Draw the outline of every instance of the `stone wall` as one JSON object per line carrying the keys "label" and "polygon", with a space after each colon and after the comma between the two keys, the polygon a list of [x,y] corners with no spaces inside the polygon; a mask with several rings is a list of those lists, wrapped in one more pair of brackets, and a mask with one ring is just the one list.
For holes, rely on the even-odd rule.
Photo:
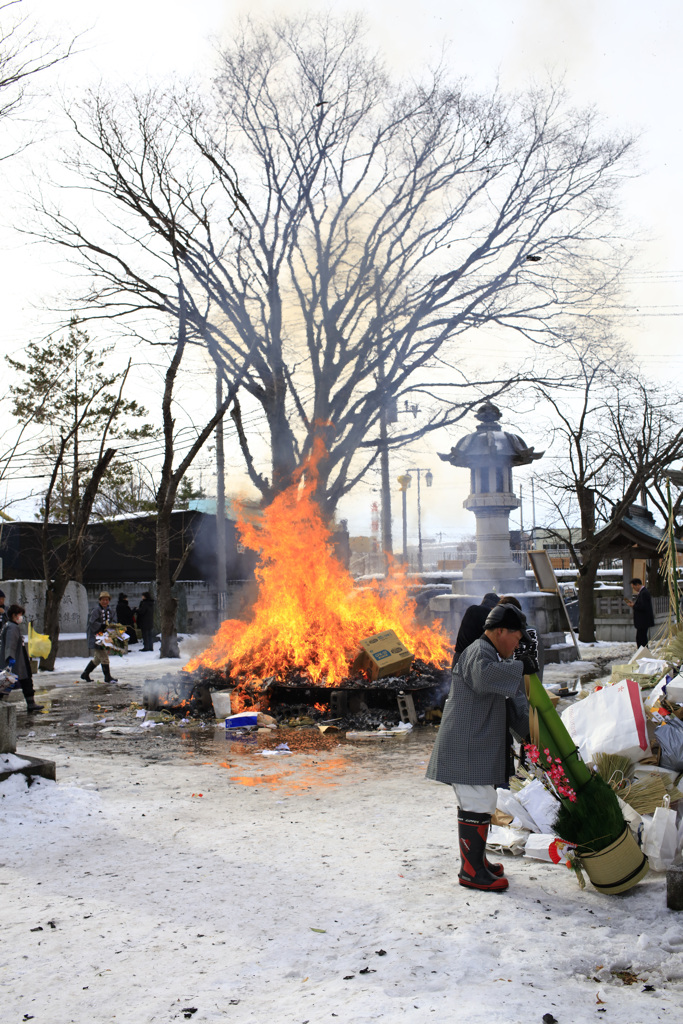
{"label": "stone wall", "polygon": [[[635,642],[635,628],[633,624],[633,610],[627,606],[620,594],[599,595],[595,596],[595,628],[596,640],[608,642]],[[667,622],[669,615],[669,602],[668,597],[652,597],[655,620],[655,627],[651,630],[651,634]]]}
{"label": "stone wall", "polygon": [[[179,633],[200,633],[213,635],[223,620],[238,617],[254,602],[255,582],[238,580],[228,584],[228,588],[221,596],[214,585],[201,581],[188,581],[176,583],[173,592],[179,602],[176,627]],[[131,609],[135,609],[140,602],[143,592],[149,591],[156,602],[156,585],[152,582],[135,582],[113,583],[104,581],[97,584],[89,585],[87,589],[88,603],[91,608],[96,603],[102,589],[111,594],[111,605],[115,609],[120,591],[126,593]],[[160,630],[159,612],[155,603],[155,630]]]}
{"label": "stone wall", "polygon": [[[15,603],[26,608],[26,622],[31,621],[37,632],[44,633],[44,608],[46,587],[44,580],[3,580],[0,585],[6,596],[6,608]],[[59,628],[60,634],[85,634],[88,611],[88,599],[85,587],[81,584],[71,581],[68,586],[60,607]],[[25,622],[24,631],[27,632]]]}

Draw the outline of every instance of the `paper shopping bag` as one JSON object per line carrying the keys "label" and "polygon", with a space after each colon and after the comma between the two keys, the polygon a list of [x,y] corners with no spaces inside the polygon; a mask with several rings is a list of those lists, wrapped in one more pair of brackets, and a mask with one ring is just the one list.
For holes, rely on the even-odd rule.
{"label": "paper shopping bag", "polygon": [[597,753],[621,754],[636,762],[651,756],[640,689],[637,683],[631,680],[624,681],[598,690],[583,700],[577,702],[562,713],[561,719],[578,747],[584,761],[593,761]]}

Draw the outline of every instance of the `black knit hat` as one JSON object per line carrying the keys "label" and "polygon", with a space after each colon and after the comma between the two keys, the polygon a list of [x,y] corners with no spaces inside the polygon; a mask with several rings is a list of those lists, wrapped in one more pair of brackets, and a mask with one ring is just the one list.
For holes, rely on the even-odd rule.
{"label": "black knit hat", "polygon": [[527,624],[526,619],[522,611],[511,604],[498,604],[489,613],[485,622],[485,630],[500,628],[504,628],[513,631],[521,631],[523,639],[530,643],[531,638],[527,632]]}

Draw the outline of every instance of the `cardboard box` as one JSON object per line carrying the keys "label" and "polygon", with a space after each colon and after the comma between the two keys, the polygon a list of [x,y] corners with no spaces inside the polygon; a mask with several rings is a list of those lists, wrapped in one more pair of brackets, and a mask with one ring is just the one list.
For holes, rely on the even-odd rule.
{"label": "cardboard box", "polygon": [[393,630],[387,630],[365,639],[360,642],[361,650],[360,663],[373,680],[385,677],[407,674],[412,664],[413,655],[400,641]]}

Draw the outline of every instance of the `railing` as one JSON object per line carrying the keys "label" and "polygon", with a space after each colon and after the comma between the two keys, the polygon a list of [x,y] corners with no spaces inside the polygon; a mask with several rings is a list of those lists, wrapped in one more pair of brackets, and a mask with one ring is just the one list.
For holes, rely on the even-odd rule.
{"label": "railing", "polygon": [[[616,594],[612,595],[595,595],[595,614],[597,618],[632,617],[632,610],[625,602],[622,596]],[[652,597],[654,616],[667,615],[669,610],[669,600],[667,596]]]}

